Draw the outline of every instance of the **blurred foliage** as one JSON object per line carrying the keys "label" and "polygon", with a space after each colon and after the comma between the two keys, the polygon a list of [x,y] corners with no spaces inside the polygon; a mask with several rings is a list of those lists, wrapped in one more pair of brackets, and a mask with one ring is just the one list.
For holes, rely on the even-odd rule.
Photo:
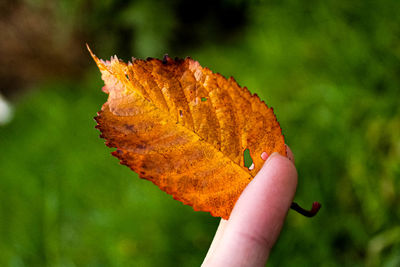
{"label": "blurred foliage", "polygon": [[[274,108],[288,143],[294,152],[299,175],[299,183],[296,201],[305,206],[318,199],[323,206],[316,218],[310,220],[290,211],[284,230],[270,257],[270,266],[400,266],[400,208],[400,51],[400,1],[267,1],[206,1],[200,6],[190,6],[184,1],[116,1],[65,0],[56,2],[27,0],[17,2],[31,10],[48,10],[62,40],[70,42],[83,51],[86,41],[102,59],[116,54],[126,60],[131,57],[161,57],[165,52],[172,56],[191,56],[203,65],[226,76],[234,76],[240,85],[245,85]],[[195,266],[200,264],[212,239],[218,220],[205,213],[196,212],[174,200],[149,182],[142,180],[112,157],[94,127],[93,117],[107,97],[100,90],[102,83],[94,65],[86,52],[86,57],[77,56],[70,68],[82,61],[85,67],[80,76],[49,75],[15,100],[15,118],[0,130],[0,266]],[[43,58],[34,64],[56,63],[57,58]],[[51,46],[38,42],[41,46],[57,50],[57,42]]]}

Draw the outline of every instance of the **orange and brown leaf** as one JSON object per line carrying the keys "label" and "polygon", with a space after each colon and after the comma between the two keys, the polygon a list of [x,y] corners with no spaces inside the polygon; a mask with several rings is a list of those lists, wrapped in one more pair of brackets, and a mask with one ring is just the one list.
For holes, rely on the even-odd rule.
{"label": "orange and brown leaf", "polygon": [[[166,56],[163,60],[154,59],[142,60],[135,59],[127,64],[114,57],[109,61],[100,60],[89,49],[100,70],[105,84],[102,90],[110,95],[96,118],[101,135],[105,139],[108,146],[117,148],[113,155],[120,159],[121,163],[126,165],[139,174],[140,177],[151,181],[164,191],[185,204],[190,205],[196,210],[209,211],[212,215],[228,219],[234,205],[243,190],[264,164],[260,156],[263,151],[269,154],[276,151],[286,156],[283,134],[272,110],[255,95],[251,95],[247,88],[240,87],[233,78],[227,79],[220,75],[200,66],[199,63],[189,58],[182,60],[174,60]],[[243,152],[247,149],[250,151],[255,167],[250,171],[244,164]]]}

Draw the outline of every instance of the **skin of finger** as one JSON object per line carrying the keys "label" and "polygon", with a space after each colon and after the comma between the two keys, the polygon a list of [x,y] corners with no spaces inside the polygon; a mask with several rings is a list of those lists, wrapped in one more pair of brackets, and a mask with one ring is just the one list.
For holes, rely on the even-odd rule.
{"label": "skin of finger", "polygon": [[225,227],[223,235],[212,253],[204,263],[203,266],[263,266],[268,258],[269,251],[278,237],[288,210],[293,199],[297,185],[297,172],[292,162],[285,157],[274,153],[268,159],[261,170],[243,192],[233,210],[230,219]]}
{"label": "skin of finger", "polygon": [[226,228],[228,221],[223,219],[221,219],[217,230],[210,247],[205,258],[203,262],[208,262],[209,258],[214,254],[214,252],[218,246],[220,241],[221,240]]}
{"label": "skin of finger", "polygon": [[292,161],[293,164],[295,164],[295,160],[294,155],[289,146],[285,144],[286,147],[287,157],[290,161]]}
{"label": "skin of finger", "polygon": [[[212,255],[213,255],[215,250],[218,246],[219,242],[220,241],[222,237],[228,222],[227,220],[221,219],[218,228],[214,237],[211,245],[203,262],[207,262],[211,256]],[[293,165],[295,163],[294,159],[294,155],[291,150],[289,146],[285,144],[286,148],[287,156],[288,159],[292,161]],[[269,155],[265,152],[264,151],[261,155],[262,160],[267,160]]]}

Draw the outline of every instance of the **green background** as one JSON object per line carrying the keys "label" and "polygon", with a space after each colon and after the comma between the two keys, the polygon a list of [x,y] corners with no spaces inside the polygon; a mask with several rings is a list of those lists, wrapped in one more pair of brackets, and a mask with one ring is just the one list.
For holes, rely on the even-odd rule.
{"label": "green background", "polygon": [[[118,163],[98,135],[93,118],[106,100],[99,72],[85,48],[86,41],[100,58],[106,59],[115,54],[126,61],[132,56],[140,58],[169,56],[192,57],[215,72],[231,76],[274,108],[287,142],[294,152],[300,178],[295,201],[307,208],[314,201],[322,202],[322,209],[314,219],[308,219],[290,210],[281,235],[270,256],[269,266],[400,266],[400,1],[201,1],[192,6],[186,1],[92,1],[86,0],[64,1],[5,1],[1,6],[7,16],[22,9],[32,25],[40,30],[21,33],[20,46],[29,46],[28,53],[19,53],[24,49],[2,50],[0,57],[9,61],[2,63],[0,88],[14,106],[14,116],[8,124],[0,126],[0,266],[200,266],[220,220],[181,204],[149,182],[137,178],[136,174]],[[25,21],[3,16],[1,25],[13,33]],[[13,39],[1,38],[0,47],[6,47]]]}

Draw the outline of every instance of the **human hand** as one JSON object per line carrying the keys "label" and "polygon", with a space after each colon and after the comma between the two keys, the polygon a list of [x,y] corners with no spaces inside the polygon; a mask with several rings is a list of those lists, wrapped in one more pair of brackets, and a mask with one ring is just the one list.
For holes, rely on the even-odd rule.
{"label": "human hand", "polygon": [[268,258],[270,250],[275,243],[278,237],[295,194],[297,185],[297,173],[294,163],[294,157],[288,146],[287,151],[288,157],[285,157],[275,152],[268,157],[265,152],[260,156],[266,161],[261,169],[245,189],[237,201],[228,221],[221,219],[218,229],[202,266],[264,266]]}

